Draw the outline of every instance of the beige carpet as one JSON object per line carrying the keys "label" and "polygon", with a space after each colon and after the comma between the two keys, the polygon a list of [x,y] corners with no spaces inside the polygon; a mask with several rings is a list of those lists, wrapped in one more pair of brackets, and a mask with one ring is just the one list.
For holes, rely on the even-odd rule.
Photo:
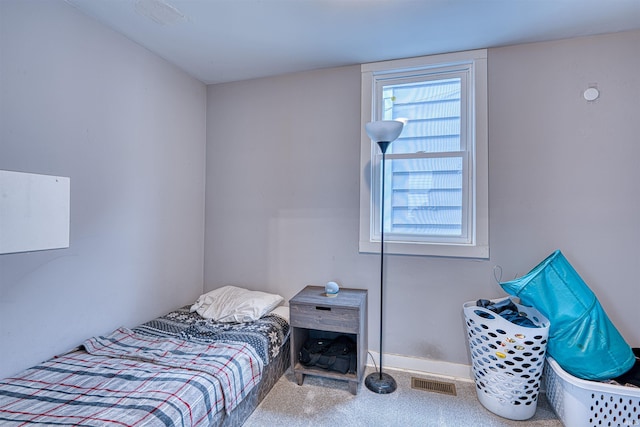
{"label": "beige carpet", "polygon": [[[302,386],[297,385],[290,369],[278,382],[260,405],[245,423],[244,427],[284,426],[295,427],[302,426],[325,427],[418,426],[453,426],[457,427],[478,426],[486,427],[495,426],[562,426],[543,394],[539,396],[536,413],[533,418],[525,421],[514,421],[497,416],[484,408],[477,399],[474,383],[465,381],[455,382],[457,396],[452,396],[429,391],[411,389],[411,377],[430,378],[429,376],[400,371],[385,370],[394,377],[398,384],[398,388],[393,394],[379,395],[370,391],[361,383],[357,396],[350,393],[346,382],[307,376]],[[452,382],[447,379],[432,377],[434,380]]]}

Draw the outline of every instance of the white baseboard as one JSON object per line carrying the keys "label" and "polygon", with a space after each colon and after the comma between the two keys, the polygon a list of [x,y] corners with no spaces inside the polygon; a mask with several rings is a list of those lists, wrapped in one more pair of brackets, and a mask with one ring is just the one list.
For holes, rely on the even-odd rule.
{"label": "white baseboard", "polygon": [[[411,357],[394,354],[385,354],[383,356],[383,368],[395,369],[450,378],[465,381],[473,381],[473,376],[470,365],[461,364]],[[377,365],[379,362],[379,353],[372,351],[368,351],[374,359]],[[367,366],[374,366],[370,357],[367,360]]]}

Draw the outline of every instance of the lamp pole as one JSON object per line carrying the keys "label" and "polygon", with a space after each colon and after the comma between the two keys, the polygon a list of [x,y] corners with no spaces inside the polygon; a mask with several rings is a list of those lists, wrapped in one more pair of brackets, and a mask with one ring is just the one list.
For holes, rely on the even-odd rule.
{"label": "lamp pole", "polygon": [[380,342],[379,365],[380,366],[379,378],[381,381],[383,376],[382,367],[382,350],[383,328],[383,293],[384,271],[384,240],[385,218],[385,156],[386,150],[390,142],[381,142],[377,142],[382,152],[381,177],[382,175],[381,196],[381,245],[380,254],[381,252],[380,261]]}

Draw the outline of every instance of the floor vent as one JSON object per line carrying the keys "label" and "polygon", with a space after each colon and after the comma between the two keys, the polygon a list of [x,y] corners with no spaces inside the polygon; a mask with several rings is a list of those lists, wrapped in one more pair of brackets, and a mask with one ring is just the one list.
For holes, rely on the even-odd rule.
{"label": "floor vent", "polygon": [[456,396],[456,389],[454,383],[443,382],[434,380],[411,377],[411,386],[413,389],[427,391],[435,392],[449,395]]}

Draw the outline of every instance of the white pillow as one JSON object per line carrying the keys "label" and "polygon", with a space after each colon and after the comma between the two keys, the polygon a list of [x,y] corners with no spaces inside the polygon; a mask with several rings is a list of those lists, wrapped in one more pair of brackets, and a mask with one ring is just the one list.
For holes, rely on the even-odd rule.
{"label": "white pillow", "polygon": [[253,291],[233,286],[225,286],[200,296],[194,305],[190,309],[191,312],[196,312],[205,318],[215,320],[221,322],[248,322],[256,320],[268,313],[284,301],[283,296],[257,291]]}

